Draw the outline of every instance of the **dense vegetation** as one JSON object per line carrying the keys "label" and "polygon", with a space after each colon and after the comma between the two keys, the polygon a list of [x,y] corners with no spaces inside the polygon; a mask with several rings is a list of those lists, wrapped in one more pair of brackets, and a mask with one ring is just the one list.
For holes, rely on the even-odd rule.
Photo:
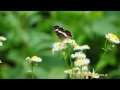
{"label": "dense vegetation", "polygon": [[[1,11],[0,14],[0,36],[4,36],[8,39],[4,42],[2,47],[0,47],[0,59],[4,63],[0,64],[0,78],[5,79],[21,79],[25,79],[30,78],[28,73],[29,67],[28,63],[25,61],[26,57],[31,57],[35,55],[41,57],[43,61],[41,62],[35,70],[34,75],[35,73],[35,78],[40,79],[49,79],[53,78],[58,79],[56,78],[64,79],[68,78],[67,74],[63,73],[66,68],[64,61],[64,60],[60,59],[60,54],[58,53],[57,52],[54,56],[52,52],[52,50],[51,52],[54,43],[59,41],[54,31],[53,27],[54,25],[58,25],[64,27],[64,28],[69,30],[73,33],[74,37],[74,40],[76,40],[77,44],[82,45],[86,44],[90,46],[90,50],[86,51],[87,56],[90,60],[90,63],[89,68],[92,72],[92,70],[97,63],[101,56],[103,52],[102,48],[104,44],[105,40],[105,34],[109,33],[113,33],[120,37],[120,12],[104,11],[50,11],[50,12],[44,11]],[[119,49],[120,51],[119,43],[115,48],[107,53],[104,58],[99,64],[101,68],[96,72],[100,73],[104,73],[108,74],[108,77],[101,77],[104,78],[120,78],[120,56]]]}

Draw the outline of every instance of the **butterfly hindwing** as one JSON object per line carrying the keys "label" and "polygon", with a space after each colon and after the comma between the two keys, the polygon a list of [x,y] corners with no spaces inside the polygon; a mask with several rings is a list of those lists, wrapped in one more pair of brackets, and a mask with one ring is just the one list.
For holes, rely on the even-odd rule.
{"label": "butterfly hindwing", "polygon": [[68,36],[71,37],[72,37],[72,33],[68,30],[65,30],[65,34],[66,32]]}

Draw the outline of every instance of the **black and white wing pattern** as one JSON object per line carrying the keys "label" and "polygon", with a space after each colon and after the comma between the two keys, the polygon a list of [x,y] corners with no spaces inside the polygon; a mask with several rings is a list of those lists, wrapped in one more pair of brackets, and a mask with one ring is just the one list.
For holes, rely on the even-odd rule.
{"label": "black and white wing pattern", "polygon": [[61,27],[57,25],[56,26],[55,24],[54,29],[59,39],[62,40],[69,38],[72,38],[73,37],[71,32],[68,30],[66,30]]}

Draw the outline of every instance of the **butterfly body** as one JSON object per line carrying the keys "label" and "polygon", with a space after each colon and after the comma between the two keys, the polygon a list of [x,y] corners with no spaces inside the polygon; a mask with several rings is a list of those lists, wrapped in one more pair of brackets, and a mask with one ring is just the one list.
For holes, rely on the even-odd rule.
{"label": "butterfly body", "polygon": [[61,27],[57,25],[56,26],[55,24],[54,29],[59,39],[62,40],[69,38],[72,38],[72,33],[68,30],[66,30]]}

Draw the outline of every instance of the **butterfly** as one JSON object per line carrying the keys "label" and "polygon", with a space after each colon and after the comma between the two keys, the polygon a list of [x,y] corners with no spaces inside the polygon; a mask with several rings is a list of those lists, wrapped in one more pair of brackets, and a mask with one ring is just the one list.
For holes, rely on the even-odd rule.
{"label": "butterfly", "polygon": [[72,38],[73,37],[72,33],[68,30],[66,30],[61,27],[57,25],[53,26],[56,33],[56,34],[60,40],[69,39],[67,38]]}

